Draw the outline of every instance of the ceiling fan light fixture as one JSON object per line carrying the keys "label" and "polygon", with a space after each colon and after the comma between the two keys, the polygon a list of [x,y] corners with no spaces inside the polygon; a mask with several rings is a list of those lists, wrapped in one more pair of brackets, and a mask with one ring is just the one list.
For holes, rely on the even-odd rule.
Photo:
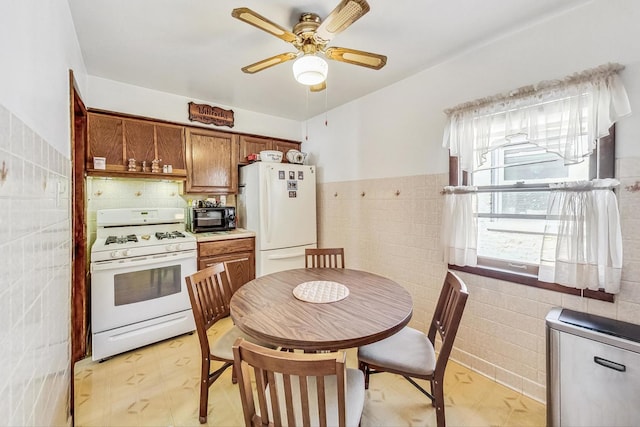
{"label": "ceiling fan light fixture", "polygon": [[328,73],[328,63],[322,58],[312,54],[305,54],[297,59],[293,64],[293,73],[296,80],[301,84],[310,86],[319,84],[325,81]]}

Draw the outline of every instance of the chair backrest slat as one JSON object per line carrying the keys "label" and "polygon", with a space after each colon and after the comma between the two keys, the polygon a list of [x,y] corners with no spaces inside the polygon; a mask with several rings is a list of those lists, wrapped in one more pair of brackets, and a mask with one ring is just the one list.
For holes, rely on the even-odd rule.
{"label": "chair backrest slat", "polygon": [[[239,381],[241,397],[245,419],[263,425],[271,424],[275,426],[284,425],[293,426],[297,425],[308,426],[315,424],[326,427],[332,419],[337,419],[340,426],[346,426],[346,356],[344,352],[315,354],[307,354],[284,352],[265,348],[243,340],[239,338],[234,345],[234,368]],[[327,413],[327,392],[335,393],[339,413],[335,416]],[[254,372],[258,405],[258,409],[249,394],[254,395],[252,389],[241,385],[251,384],[250,373]],[[335,376],[335,389],[328,389],[330,382],[326,381],[326,376]],[[319,413],[314,414],[316,407]],[[286,421],[282,418],[286,413]]]}
{"label": "chair backrest slat", "polygon": [[223,281],[225,280],[229,283],[228,277],[223,279],[226,273],[224,264],[220,263],[199,271],[185,278],[190,299],[195,323],[200,343],[202,354],[209,354],[209,346],[206,331],[215,323],[219,320],[229,315],[229,307],[231,295],[225,288]]}
{"label": "chair backrest slat", "polygon": [[436,332],[440,337],[442,342],[439,351],[434,375],[442,377],[452,349],[454,340],[460,323],[468,295],[468,291],[463,281],[456,275],[449,270],[446,275],[442,290],[436,306],[431,324],[428,333],[428,337],[435,349],[436,339]]}
{"label": "chair backrest slat", "polygon": [[344,248],[314,248],[305,250],[305,268],[345,268],[344,252]]}

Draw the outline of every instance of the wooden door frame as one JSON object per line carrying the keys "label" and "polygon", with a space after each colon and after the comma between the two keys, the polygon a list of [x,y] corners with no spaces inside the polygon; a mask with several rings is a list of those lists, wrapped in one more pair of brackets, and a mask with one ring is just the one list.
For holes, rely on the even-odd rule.
{"label": "wooden door frame", "polygon": [[69,70],[70,112],[70,131],[72,168],[71,173],[72,201],[71,199],[72,220],[71,301],[71,318],[70,327],[71,347],[70,410],[73,424],[74,398],[74,367],[75,363],[85,357],[87,353],[89,306],[89,299],[87,271],[86,267],[88,250],[87,245],[86,210],[85,165],[87,110],[81,98],[72,70]]}

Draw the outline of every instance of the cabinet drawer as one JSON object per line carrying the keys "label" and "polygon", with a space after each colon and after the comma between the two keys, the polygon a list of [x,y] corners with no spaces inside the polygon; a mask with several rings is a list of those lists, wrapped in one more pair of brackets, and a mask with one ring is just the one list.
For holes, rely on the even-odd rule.
{"label": "cabinet drawer", "polygon": [[251,263],[253,260],[253,252],[249,252],[245,253],[239,253],[202,258],[199,258],[198,263],[198,270],[213,266],[214,264],[228,262],[244,262]]}
{"label": "cabinet drawer", "polygon": [[246,238],[244,239],[234,239],[218,241],[199,243],[198,245],[199,257],[207,257],[217,255],[254,250],[254,238]]}

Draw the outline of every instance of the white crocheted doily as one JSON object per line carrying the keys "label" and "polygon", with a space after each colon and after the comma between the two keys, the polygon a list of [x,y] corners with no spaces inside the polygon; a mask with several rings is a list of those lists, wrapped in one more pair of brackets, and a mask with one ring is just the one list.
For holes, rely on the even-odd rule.
{"label": "white crocheted doily", "polygon": [[349,289],[345,286],[339,283],[330,281],[308,281],[300,284],[293,289],[293,293],[296,298],[305,302],[318,303],[324,303],[335,302],[346,298],[349,294]]}

